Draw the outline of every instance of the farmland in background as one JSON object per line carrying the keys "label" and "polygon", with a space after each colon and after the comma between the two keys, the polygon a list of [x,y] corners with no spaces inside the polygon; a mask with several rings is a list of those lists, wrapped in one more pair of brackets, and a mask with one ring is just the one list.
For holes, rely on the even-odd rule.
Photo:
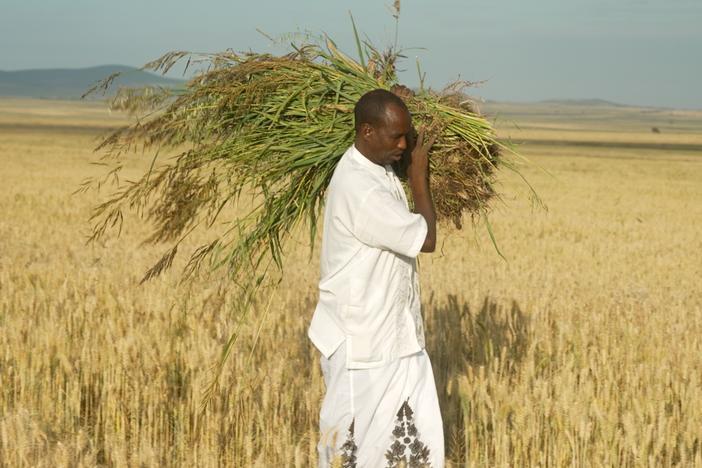
{"label": "farmland in background", "polygon": [[[440,396],[449,466],[702,466],[702,131],[702,112],[630,108],[595,103],[487,104],[481,109],[495,117],[500,135],[515,142],[533,164],[521,170],[548,206],[548,212],[532,205],[524,184],[510,171],[500,172],[502,201],[493,205],[491,226],[506,262],[497,255],[483,227],[454,231],[442,225],[437,253],[420,255],[421,287],[428,345]],[[305,336],[317,295],[318,250],[310,255],[304,232],[291,242],[282,283],[240,322],[233,286],[220,273],[179,284],[182,257],[167,274],[139,286],[142,276],[168,246],[141,246],[150,231],[142,221],[127,218],[120,238],[114,234],[88,245],[90,209],[113,189],[72,195],[84,178],[104,173],[92,149],[106,130],[127,121],[97,103],[1,99],[0,112],[0,466],[314,466],[317,420],[324,388],[316,352]],[[240,324],[241,335],[211,406],[201,415],[198,409],[211,369],[230,334]],[[121,182],[144,172],[150,155],[135,154],[129,157]],[[191,246],[208,241],[204,233]]]}

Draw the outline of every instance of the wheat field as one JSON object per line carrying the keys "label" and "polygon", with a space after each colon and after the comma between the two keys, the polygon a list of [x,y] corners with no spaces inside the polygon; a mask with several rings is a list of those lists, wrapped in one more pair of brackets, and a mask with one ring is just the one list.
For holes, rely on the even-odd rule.
{"label": "wheat field", "polygon": [[[419,256],[427,339],[442,406],[449,466],[501,467],[702,466],[702,134],[702,112],[550,104],[530,105],[494,104],[483,109],[496,116],[501,135],[513,139],[533,164],[522,171],[547,204],[548,211],[532,206],[525,185],[511,172],[500,173],[502,200],[491,213],[492,227],[506,262],[497,255],[483,227],[456,232],[440,226],[437,253]],[[316,465],[316,419],[324,390],[317,353],[305,336],[316,299],[317,252],[310,253],[303,234],[291,243],[282,282],[242,317],[232,285],[219,273],[179,283],[183,257],[168,274],[139,286],[142,275],[168,246],[141,245],[149,226],[131,217],[122,232],[88,245],[90,209],[112,190],[72,194],[85,177],[103,173],[92,150],[105,130],[126,121],[97,103],[2,99],[0,111],[0,466],[171,466],[304,467]],[[224,343],[237,326],[241,334],[211,405],[201,414],[202,395]],[[137,153],[129,158],[123,179],[140,174],[151,160]],[[205,232],[194,241],[207,241]]]}

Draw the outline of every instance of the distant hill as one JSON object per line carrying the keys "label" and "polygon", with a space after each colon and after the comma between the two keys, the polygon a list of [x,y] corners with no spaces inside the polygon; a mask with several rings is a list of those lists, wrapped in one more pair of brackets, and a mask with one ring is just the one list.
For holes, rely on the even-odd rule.
{"label": "distant hill", "polygon": [[570,105],[587,106],[601,106],[624,107],[630,107],[626,105],[601,99],[552,99],[550,100],[546,100],[540,101],[541,103],[550,104]]}
{"label": "distant hill", "polygon": [[[0,96],[43,98],[74,99],[78,98],[98,81],[116,72],[121,72],[124,74],[117,78],[112,87],[113,92],[118,86],[126,86],[130,87],[148,85],[174,87],[183,84],[183,80],[167,78],[131,67],[119,65],[106,65],[94,67],[75,69],[41,69],[10,71],[0,71]],[[95,96],[101,97],[101,93]]]}

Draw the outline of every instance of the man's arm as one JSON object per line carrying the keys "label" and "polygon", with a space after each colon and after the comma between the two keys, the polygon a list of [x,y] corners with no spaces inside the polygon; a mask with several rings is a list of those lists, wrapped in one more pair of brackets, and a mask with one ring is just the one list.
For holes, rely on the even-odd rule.
{"label": "man's arm", "polygon": [[411,153],[411,160],[407,171],[409,184],[412,194],[414,203],[415,211],[423,216],[427,224],[427,235],[423,245],[420,252],[434,252],[436,245],[436,215],[430,189],[429,178],[429,165],[428,152],[437,137],[435,135],[425,142],[425,129],[421,129]]}

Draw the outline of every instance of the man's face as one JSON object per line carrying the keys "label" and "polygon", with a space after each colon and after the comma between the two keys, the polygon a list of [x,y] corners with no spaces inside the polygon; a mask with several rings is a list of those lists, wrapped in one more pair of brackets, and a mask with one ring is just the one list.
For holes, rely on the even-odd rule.
{"label": "man's face", "polygon": [[375,126],[368,125],[364,125],[363,131],[363,135],[371,154],[368,155],[375,163],[383,165],[397,163],[401,158],[408,146],[408,141],[411,128],[411,119],[407,110],[397,105],[390,104],[386,109],[386,117],[384,121]]}

